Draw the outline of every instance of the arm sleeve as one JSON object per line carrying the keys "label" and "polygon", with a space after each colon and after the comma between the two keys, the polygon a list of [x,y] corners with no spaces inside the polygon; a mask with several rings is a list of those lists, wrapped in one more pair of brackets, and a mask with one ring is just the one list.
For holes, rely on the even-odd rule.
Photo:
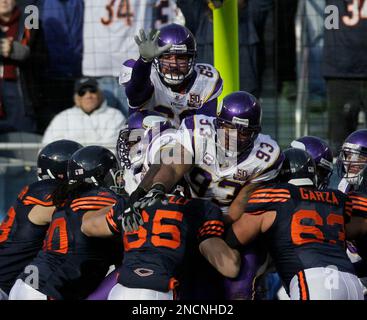
{"label": "arm sleeve", "polygon": [[176,142],[180,144],[194,157],[195,154],[194,149],[194,131],[195,127],[194,125],[195,123],[194,116],[192,116],[185,119],[184,119],[179,128],[177,131],[176,138]]}
{"label": "arm sleeve", "polygon": [[198,109],[197,114],[201,114],[212,117],[216,117],[217,107],[217,98],[214,99],[209,101],[205,103],[204,103],[202,107]]}
{"label": "arm sleeve", "polygon": [[154,87],[150,79],[151,70],[152,62],[144,62],[140,57],[134,65],[133,68],[130,81],[126,85],[126,94],[128,98],[130,107],[134,108],[138,108],[146,102],[151,98],[154,91]]}
{"label": "arm sleeve", "polygon": [[122,205],[119,200],[107,213],[106,216],[106,221],[108,226],[110,230],[113,234],[118,234],[122,233],[121,215],[123,211]]}
{"label": "arm sleeve", "polygon": [[274,185],[274,187],[270,186],[266,188],[262,188],[254,191],[251,195],[248,201],[245,211],[247,213],[256,214],[271,210],[275,210],[277,206],[281,205],[291,200],[291,195],[290,191],[286,188],[280,186]]}
{"label": "arm sleeve", "polygon": [[[351,202],[351,206],[352,210],[351,211],[351,215],[360,217],[365,218],[367,218],[367,195],[363,193],[359,192],[354,192],[349,194],[349,198]],[[348,200],[346,203],[345,213],[349,214],[347,212],[348,206],[347,208]]]}
{"label": "arm sleeve", "polygon": [[283,153],[281,151],[278,156],[272,164],[266,169],[260,173],[260,174],[250,181],[250,183],[257,183],[265,181],[270,181],[276,178],[280,171],[282,166],[282,164],[285,158]]}
{"label": "arm sleeve", "polygon": [[45,207],[49,207],[53,206],[53,202],[52,199],[51,194],[54,189],[44,187],[44,186],[40,185],[36,186],[36,188],[33,184],[31,187],[26,187],[22,191],[20,195],[18,196],[21,200],[24,205],[40,205]]}
{"label": "arm sleeve", "polygon": [[219,237],[223,238],[224,234],[224,227],[223,216],[222,212],[219,207],[210,202],[205,200],[200,200],[203,201],[202,205],[195,205],[195,210],[204,210],[200,213],[202,214],[202,219],[200,219],[199,226],[197,232],[197,236],[199,244],[200,243],[205,240],[212,237]]}

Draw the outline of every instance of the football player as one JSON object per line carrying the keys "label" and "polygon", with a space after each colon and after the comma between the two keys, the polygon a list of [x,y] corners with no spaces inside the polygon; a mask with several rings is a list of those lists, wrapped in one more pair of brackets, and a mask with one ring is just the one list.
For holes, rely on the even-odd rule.
{"label": "football player", "polygon": [[[249,93],[240,91],[226,96],[221,103],[216,117],[209,117],[202,115],[195,115],[184,120],[179,131],[176,144],[172,150],[172,155],[177,155],[172,164],[162,164],[159,170],[155,175],[147,176],[131,196],[131,203],[135,202],[130,213],[126,213],[124,222],[128,225],[142,223],[138,210],[148,206],[161,198],[184,176],[189,184],[193,197],[198,198],[210,199],[219,205],[225,216],[226,221],[236,221],[244,210],[245,204],[244,199],[249,192],[260,184],[275,179],[280,169],[283,158],[278,144],[269,136],[261,134],[261,107],[257,99]],[[244,255],[246,260],[251,260],[251,264],[247,264],[252,270],[241,269],[240,286],[230,285],[231,288],[238,288],[227,295],[231,298],[243,298],[247,299],[253,296],[253,281],[265,259],[265,255],[259,259],[257,245],[253,248],[248,248]],[[188,162],[182,163],[182,158]]]}
{"label": "football player", "polygon": [[180,195],[168,195],[166,204],[159,202],[143,211],[142,215],[144,223],[136,232],[122,232],[121,213],[127,208],[127,203],[121,200],[111,208],[102,209],[99,214],[90,216],[83,221],[82,230],[87,236],[106,237],[118,234],[123,239],[124,249],[124,259],[119,271],[118,283],[114,286],[109,294],[109,300],[172,300],[174,296],[174,290],[181,281],[180,277],[184,261],[192,257],[197,246],[202,254],[217,270],[227,277],[235,277],[239,270],[240,257],[238,252],[229,248],[221,237],[224,232],[224,226],[222,214],[219,208],[209,201],[197,199],[188,199]]}
{"label": "football player", "polygon": [[218,204],[229,219],[235,221],[238,217],[238,210],[231,210],[237,213],[232,216],[230,206],[237,206],[244,207],[243,197],[250,188],[249,185],[254,185],[274,179],[280,170],[283,158],[279,146],[270,136],[261,134],[261,107],[257,99],[247,92],[238,91],[226,96],[221,103],[216,117],[209,117],[202,115],[195,115],[184,120],[177,135],[177,142],[170,154],[177,155],[170,164],[162,164],[157,174],[148,181],[143,178],[144,190],[151,186],[150,192],[144,191],[138,187],[133,198],[141,198],[146,195],[143,207],[150,204],[150,198],[152,201],[169,191],[184,175],[189,184],[193,197],[211,199]]}
{"label": "football player", "polygon": [[121,166],[124,170],[125,190],[130,194],[136,189],[151,165],[159,164],[161,151],[162,149],[172,145],[175,140],[175,135],[176,131],[168,120],[159,113],[152,111],[139,111],[132,114],[129,119],[129,123],[127,128],[120,131],[116,149],[118,158]]}
{"label": "football player", "polygon": [[319,191],[316,186],[316,166],[311,156],[305,151],[299,149],[291,148],[284,151],[285,159],[280,175],[280,183],[274,184],[258,189],[251,194],[244,215],[229,228],[226,238],[227,243],[234,249],[250,243],[260,235],[264,239],[289,296],[293,300],[363,300],[363,291],[345,250],[345,223],[349,222],[352,211],[352,203],[346,195],[337,190],[327,189]]}
{"label": "football player", "polygon": [[367,129],[362,129],[354,132],[347,137],[342,146],[337,162],[337,166],[339,177],[342,179],[338,185],[338,189],[346,193],[353,190],[357,186],[362,170],[366,167],[367,163]]}
{"label": "football player", "polygon": [[17,277],[22,271],[26,265],[31,262],[41,248],[55,207],[51,196],[54,191],[63,181],[67,180],[67,163],[73,153],[83,147],[74,141],[66,140],[58,140],[47,145],[40,151],[37,159],[38,175],[39,181],[33,183],[23,188],[14,204],[9,210],[5,218],[0,225],[0,298],[6,299],[9,292]]}
{"label": "football player", "polygon": [[186,27],[176,24],[170,24],[157,31],[153,31],[147,34],[142,30],[135,40],[139,48],[140,57],[137,61],[129,60],[124,63],[119,82],[125,86],[131,113],[135,110],[155,110],[171,120],[174,126],[178,127],[183,119],[193,114],[205,114],[209,116],[215,116],[217,105],[217,98],[222,92],[222,80],[217,70],[212,65],[201,63],[196,65],[195,60],[197,52],[196,41],[192,33]]}
{"label": "football player", "polygon": [[324,189],[328,187],[330,177],[332,173],[333,169],[333,157],[332,152],[330,148],[326,142],[319,138],[314,136],[305,136],[295,140],[291,142],[291,147],[301,149],[307,151],[311,156],[315,162],[316,166],[317,187],[320,189]]}
{"label": "football player", "polygon": [[[11,290],[9,296],[9,300],[15,300],[78,299],[84,299],[91,293],[104,278],[110,266],[121,259],[119,245],[109,239],[92,239],[88,237],[80,230],[83,219],[98,210],[107,206],[112,206],[117,200],[118,196],[111,190],[112,186],[116,191],[120,191],[120,176],[118,162],[112,152],[105,148],[97,146],[87,146],[74,153],[68,163],[67,171],[68,179],[67,183],[57,188],[53,195],[53,200],[56,210],[53,214],[51,223],[46,235],[43,248],[19,276]],[[37,273],[37,277],[30,281],[29,269]]]}

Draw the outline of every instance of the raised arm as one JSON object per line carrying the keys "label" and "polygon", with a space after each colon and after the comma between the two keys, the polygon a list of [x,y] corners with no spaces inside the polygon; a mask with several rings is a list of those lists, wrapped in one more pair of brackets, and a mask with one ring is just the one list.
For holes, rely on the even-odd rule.
{"label": "raised arm", "polygon": [[154,87],[150,80],[151,67],[153,60],[171,47],[171,43],[159,48],[157,42],[160,31],[152,31],[148,34],[145,34],[144,30],[139,30],[139,36],[135,36],[135,41],[139,48],[140,57],[134,65],[131,78],[126,87],[126,94],[129,100],[129,103],[132,108],[139,108],[150,99],[154,91]]}
{"label": "raised arm", "polygon": [[150,79],[151,70],[152,62],[146,62],[140,57],[135,63],[133,67],[130,81],[126,84],[126,94],[129,101],[129,105],[133,108],[138,108],[140,107],[151,98],[154,91],[154,87]]}

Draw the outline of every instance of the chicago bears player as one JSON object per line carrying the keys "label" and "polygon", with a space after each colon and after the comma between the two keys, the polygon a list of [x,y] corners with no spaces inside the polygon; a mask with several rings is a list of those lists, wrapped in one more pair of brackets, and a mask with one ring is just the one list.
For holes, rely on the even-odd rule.
{"label": "chicago bears player", "polygon": [[[172,153],[179,156],[172,164],[162,164],[158,172],[153,177],[147,175],[131,197],[134,204],[131,211],[124,214],[123,224],[128,228],[140,224],[141,220],[138,210],[146,207],[163,197],[184,174],[190,187],[193,197],[211,200],[219,205],[226,221],[236,221],[243,212],[245,205],[244,199],[249,192],[260,184],[275,178],[280,170],[283,158],[277,143],[267,135],[261,134],[261,106],[255,97],[248,93],[239,91],[226,96],[221,103],[217,117],[209,117],[202,115],[195,115],[184,120],[177,138],[178,142],[173,149]],[[258,246],[245,250],[244,259],[253,261],[247,265],[251,270],[242,268],[239,281],[239,286],[232,284],[228,287],[237,288],[234,292],[227,293],[229,298],[250,298],[253,294],[253,280],[265,260],[265,255],[258,256]],[[187,162],[182,163],[181,158],[184,158]],[[144,191],[151,187],[148,193]]]}
{"label": "chicago bears player", "polygon": [[[43,248],[34,259],[28,265],[20,275],[9,293],[9,300],[32,300],[61,299],[83,299],[95,289],[104,278],[110,266],[121,259],[119,245],[109,239],[92,239],[83,234],[80,229],[84,217],[94,214],[96,210],[113,205],[117,200],[117,195],[109,188],[115,186],[115,190],[119,190],[119,168],[117,160],[111,151],[105,148],[97,146],[87,146],[74,153],[69,161],[67,170],[68,180],[64,185],[58,187],[53,196],[53,201],[57,208],[52,216],[52,220],[45,239]],[[27,268],[37,272],[38,278],[30,283]]]}
{"label": "chicago bears player", "polygon": [[35,257],[42,246],[51,217],[55,209],[51,196],[58,185],[67,179],[67,163],[73,153],[83,147],[74,141],[66,140],[59,140],[46,145],[40,152],[37,159],[38,175],[39,181],[33,183],[23,188],[14,204],[9,210],[6,217],[0,226],[0,297],[6,298],[17,277],[23,270],[26,265]]}
{"label": "chicago bears player", "polygon": [[301,149],[307,151],[311,156],[315,162],[316,166],[317,187],[320,189],[328,188],[329,180],[333,170],[333,157],[331,149],[325,141],[317,137],[313,136],[305,136],[295,140],[291,142],[291,147]]}
{"label": "chicago bears player", "polygon": [[177,128],[183,119],[193,114],[204,114],[210,116],[215,116],[217,105],[217,98],[222,92],[222,80],[217,70],[212,65],[201,63],[196,65],[195,60],[197,52],[196,41],[193,35],[186,27],[176,24],[169,24],[158,31],[147,34],[140,29],[140,36],[136,36],[135,40],[139,48],[140,57],[137,61],[129,60],[124,63],[119,80],[120,84],[125,85],[131,113],[135,110],[154,110],[162,114],[170,120]]}
{"label": "chicago bears player", "polygon": [[345,249],[345,223],[349,222],[352,211],[352,203],[346,195],[337,190],[327,189],[320,191],[316,188],[316,166],[310,155],[305,151],[299,149],[291,148],[284,151],[285,159],[280,176],[280,183],[274,184],[258,189],[251,194],[244,215],[229,228],[226,238],[227,243],[233,248],[238,248],[249,243],[261,235],[267,245],[287,292],[292,300],[363,300],[362,288],[354,272],[354,268],[347,256]]}
{"label": "chicago bears player", "polygon": [[112,289],[109,295],[109,300],[172,300],[174,296],[174,290],[179,283],[185,284],[185,280],[181,278],[183,271],[183,263],[191,258],[198,246],[202,255],[219,271],[224,275],[230,277],[235,277],[238,273],[240,260],[238,252],[229,248],[221,237],[224,232],[224,226],[222,214],[219,208],[209,201],[198,199],[188,199],[179,194],[167,195],[167,203],[158,202],[142,212],[144,224],[136,232],[123,232],[121,222],[121,214],[127,206],[126,201],[122,199],[110,209],[104,209],[98,214],[84,219],[82,226],[82,231],[89,236],[105,237],[117,234],[123,238],[124,250],[124,259],[119,271],[118,283]]}

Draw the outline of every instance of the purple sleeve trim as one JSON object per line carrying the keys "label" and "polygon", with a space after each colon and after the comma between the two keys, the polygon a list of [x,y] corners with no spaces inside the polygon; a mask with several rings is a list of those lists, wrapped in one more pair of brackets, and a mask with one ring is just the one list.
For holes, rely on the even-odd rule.
{"label": "purple sleeve trim", "polygon": [[133,68],[136,62],[137,61],[133,59],[129,59],[123,62],[124,67],[125,66],[131,68]]}
{"label": "purple sleeve trim", "polygon": [[212,117],[216,117],[217,105],[217,98],[214,99],[209,101],[203,104],[201,108],[198,109],[197,114],[200,114]]}
{"label": "purple sleeve trim", "polygon": [[[150,99],[154,91],[154,87],[150,80],[151,69],[152,63],[148,63],[144,62],[140,57],[134,65],[132,72],[131,79],[126,86],[126,94],[129,101],[130,106],[135,107],[139,107],[145,103],[146,101]],[[129,61],[129,60],[124,63]]]}
{"label": "purple sleeve trim", "polygon": [[261,174],[262,175],[266,173],[272,171],[270,170],[275,170],[279,168],[282,164],[285,158],[284,154],[282,153],[284,152],[280,152],[280,154],[277,159],[273,164],[273,165],[268,168],[269,169],[264,170]]}
{"label": "purple sleeve trim", "polygon": [[223,83],[223,81],[221,77],[218,78],[220,79],[218,79],[214,90],[212,96],[216,95],[219,90],[222,89]]}

